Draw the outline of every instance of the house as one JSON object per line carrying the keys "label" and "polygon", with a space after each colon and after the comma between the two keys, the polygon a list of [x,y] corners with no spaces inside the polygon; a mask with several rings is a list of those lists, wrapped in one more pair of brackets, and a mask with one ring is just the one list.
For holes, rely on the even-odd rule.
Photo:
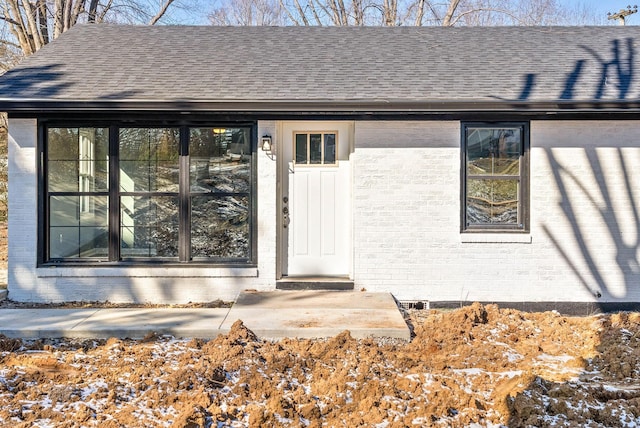
{"label": "house", "polygon": [[153,27],[80,24],[0,78],[0,109],[9,112],[9,298],[32,302],[79,300],[174,303],[232,299],[241,291],[325,287],[391,292],[398,300],[446,307],[472,301],[495,302],[527,309],[596,309],[638,308],[640,300],[640,144],[639,27],[324,28],[320,27]]}

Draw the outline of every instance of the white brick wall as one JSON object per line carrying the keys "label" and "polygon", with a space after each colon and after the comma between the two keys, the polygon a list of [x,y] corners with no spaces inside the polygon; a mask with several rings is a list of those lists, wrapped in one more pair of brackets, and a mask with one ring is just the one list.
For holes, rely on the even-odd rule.
{"label": "white brick wall", "polygon": [[640,122],[531,122],[531,236],[517,237],[484,235],[479,238],[487,242],[464,242],[466,237],[460,233],[460,125],[457,121],[444,122],[357,122],[354,162],[355,285],[373,291],[392,291],[399,300],[532,302],[541,301],[640,301],[640,267],[638,261],[640,246],[640,147],[637,135]]}
{"label": "white brick wall", "polygon": [[8,150],[9,164],[8,173],[9,183],[8,194],[9,198],[8,245],[8,284],[9,298],[18,301],[27,301],[37,298],[37,280],[35,276],[37,232],[37,199],[36,148],[37,132],[36,121],[31,119],[10,119],[8,130]]}
{"label": "white brick wall", "polygon": [[[401,122],[397,121],[361,121],[355,123],[355,150],[351,157],[353,172],[354,277],[357,289],[392,292],[398,300],[535,302],[539,301],[586,302],[640,301],[640,172],[640,146],[637,135],[640,121],[535,121],[531,123],[531,233],[526,235],[460,234],[460,123],[456,121]],[[276,160],[258,149],[258,269],[206,269],[170,267],[88,268],[36,268],[36,121],[11,118],[9,129],[9,298],[20,301],[109,300],[114,302],[145,301],[176,303],[234,298],[244,288],[269,290],[275,287],[276,265]],[[270,134],[277,141],[275,121],[260,121],[258,135]]]}
{"label": "white brick wall", "polygon": [[[180,267],[75,268],[46,267],[36,268],[37,226],[36,145],[37,121],[29,119],[10,119],[9,126],[9,275],[8,282],[9,298],[13,300],[38,302],[76,300],[90,300],[118,302],[138,302],[177,303],[210,301],[216,299],[233,300],[241,290],[249,288],[264,290],[275,289],[275,224],[276,162],[258,149],[258,172],[260,176],[257,199],[260,216],[258,224],[258,268],[238,269],[228,269]],[[259,123],[258,135],[275,134],[275,121],[264,121]]]}

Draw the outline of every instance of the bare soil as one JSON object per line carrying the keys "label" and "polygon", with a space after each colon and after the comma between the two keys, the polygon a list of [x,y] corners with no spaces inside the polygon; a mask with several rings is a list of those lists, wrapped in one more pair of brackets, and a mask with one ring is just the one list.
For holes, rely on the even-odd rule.
{"label": "bare soil", "polygon": [[640,313],[624,313],[583,317],[565,317],[554,312],[530,313],[478,304],[452,311],[413,311],[406,315],[415,335],[410,343],[388,339],[354,340],[347,331],[327,340],[261,341],[238,320],[229,333],[210,341],[151,336],[139,341],[112,339],[104,341],[57,340],[29,341],[0,337],[0,426],[111,427],[148,426],[202,427],[329,426],[333,427],[490,426],[526,426],[611,427],[640,425]]}

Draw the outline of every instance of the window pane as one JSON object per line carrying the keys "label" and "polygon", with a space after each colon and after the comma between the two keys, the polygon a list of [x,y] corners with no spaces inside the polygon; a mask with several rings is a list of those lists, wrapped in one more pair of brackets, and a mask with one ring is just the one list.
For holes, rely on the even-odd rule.
{"label": "window pane", "polygon": [[493,224],[518,225],[518,180],[511,180],[469,179],[467,182],[467,222],[471,225]]}
{"label": "window pane", "polygon": [[51,196],[49,210],[50,214],[49,218],[51,226],[99,226],[106,227],[108,223],[108,196],[81,196]]}
{"label": "window pane", "polygon": [[221,129],[216,128],[212,129],[191,129],[189,145],[190,173],[191,192],[248,192],[250,188],[250,172],[251,150],[249,128],[243,128]]}
{"label": "window pane", "polygon": [[178,192],[179,172],[179,168],[178,161],[120,161],[120,188],[122,192]]}
{"label": "window pane", "polygon": [[78,128],[49,128],[47,132],[47,160],[78,160]]}
{"label": "window pane", "polygon": [[80,227],[80,239],[81,243],[80,250],[80,257],[87,257],[108,258],[108,227]]}
{"label": "window pane", "polygon": [[119,135],[119,155],[121,160],[136,160],[140,161],[157,160],[175,160],[178,158],[179,136],[179,128],[121,128]]}
{"label": "window pane", "polygon": [[108,258],[108,229],[105,227],[52,227],[50,231],[49,257],[53,259],[72,258]]}
{"label": "window pane", "polygon": [[178,197],[144,197],[122,196],[120,205],[121,217],[121,257],[177,257],[178,253]]}
{"label": "window pane", "polygon": [[470,175],[519,175],[520,171],[520,155],[522,152],[522,137],[520,128],[467,128],[467,173]]}
{"label": "window pane", "polygon": [[48,162],[47,174],[48,190],[51,192],[79,192],[79,183],[78,160],[74,161],[52,161]]}
{"label": "window pane", "polygon": [[52,227],[50,230],[50,242],[49,255],[51,259],[72,258],[108,258],[108,229],[105,227]]}
{"label": "window pane", "polygon": [[102,128],[49,128],[48,133],[47,161],[48,163],[47,174],[48,191],[80,191],[84,192],[103,191],[108,190],[108,129]]}
{"label": "window pane", "polygon": [[295,158],[297,164],[307,164],[307,134],[296,134],[295,139],[296,137],[295,149],[296,153]]}
{"label": "window pane", "polygon": [[49,252],[50,258],[56,259],[63,258],[75,258],[79,257],[80,249],[79,251],[80,244],[79,231],[79,227],[50,227]]}
{"label": "window pane", "polygon": [[324,164],[334,164],[336,160],[336,138],[335,134],[324,134]]}
{"label": "window pane", "polygon": [[249,197],[222,197],[218,198],[203,196],[192,197],[191,249],[192,257],[229,258],[249,258],[250,254],[249,219]]}
{"label": "window pane", "polygon": [[106,160],[102,161],[80,161],[78,166],[79,172],[79,191],[84,192],[108,191],[108,164]]}
{"label": "window pane", "polygon": [[310,164],[320,164],[322,161],[322,134],[311,134],[309,142],[310,160]]}
{"label": "window pane", "polygon": [[50,214],[49,249],[51,258],[84,257],[108,257],[108,198],[104,196],[56,196],[50,198]]}
{"label": "window pane", "polygon": [[155,191],[178,192],[179,167],[178,162],[179,130],[175,128],[121,128],[120,133],[119,149],[120,165],[120,186],[122,192],[145,191]]}

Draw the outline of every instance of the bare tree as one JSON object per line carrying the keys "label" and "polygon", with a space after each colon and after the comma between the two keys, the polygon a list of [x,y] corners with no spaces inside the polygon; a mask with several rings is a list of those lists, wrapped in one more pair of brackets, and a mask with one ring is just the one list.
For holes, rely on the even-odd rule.
{"label": "bare tree", "polygon": [[[603,20],[588,12],[588,8],[580,3],[570,6],[559,0],[370,0],[278,0],[279,4],[278,12],[282,14],[286,23],[297,25],[322,25],[345,26],[376,25],[381,26],[412,25],[418,26],[427,25],[455,26],[522,25],[568,25],[601,24]],[[261,0],[242,0],[242,3],[253,3]]]}
{"label": "bare tree", "polygon": [[294,25],[365,26],[363,25],[393,26],[403,24],[404,20],[403,7],[411,5],[413,1],[393,0],[279,0],[280,6],[288,21]]}
{"label": "bare tree", "polygon": [[429,3],[429,15],[426,23],[447,26],[461,25],[468,26],[514,25],[538,26],[545,25],[572,25],[601,24],[604,20],[588,12],[588,8],[583,4],[577,4],[569,6],[564,2],[557,0],[449,0],[447,5],[437,5],[433,2]]}
{"label": "bare tree", "polygon": [[0,21],[4,21],[14,40],[4,38],[5,44],[12,43],[18,46],[24,55],[29,55],[35,52],[56,38],[79,22],[98,23],[106,21],[110,15],[126,17],[133,22],[145,22],[151,25],[155,24],[165,13],[174,0],[105,0],[101,1],[95,0],[0,0]]}
{"label": "bare tree", "polygon": [[226,0],[208,15],[210,22],[214,25],[265,26],[272,26],[283,25],[286,23],[283,11],[278,0]]}

